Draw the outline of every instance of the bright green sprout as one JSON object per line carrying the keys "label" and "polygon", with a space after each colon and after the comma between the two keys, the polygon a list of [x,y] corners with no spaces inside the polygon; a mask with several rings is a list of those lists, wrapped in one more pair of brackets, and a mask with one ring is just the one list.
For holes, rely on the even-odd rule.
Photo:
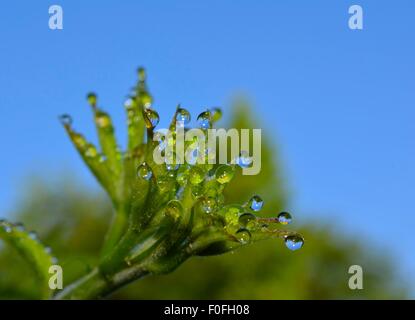
{"label": "bright green sprout", "polygon": [[[208,164],[211,154],[210,150],[200,150],[197,141],[186,142],[185,149],[192,152],[185,158],[192,160],[182,164],[175,154],[165,154],[166,164],[156,164],[152,152],[157,148],[163,152],[167,145],[176,146],[175,137],[167,139],[154,129],[159,123],[159,114],[153,108],[153,99],[147,88],[145,70],[141,67],[138,71],[138,82],[125,104],[127,114],[128,134],[127,150],[121,151],[115,138],[111,117],[100,108],[97,96],[93,92],[86,96],[93,112],[100,148],[96,147],[73,128],[72,117],[65,115],[59,117],[75,147],[86,164],[110,197],[114,208],[114,216],[103,244],[100,262],[91,272],[58,293],[54,298],[89,299],[102,298],[122,286],[144,276],[169,273],[190,257],[221,254],[259,240],[274,238],[282,238],[289,249],[296,250],[302,247],[304,239],[297,233],[280,229],[280,225],[291,223],[291,215],[285,212],[274,218],[260,217],[256,215],[262,209],[263,200],[256,194],[243,205],[225,204],[223,190],[232,180],[237,171],[250,165],[251,160],[246,152],[242,152],[238,159],[230,164]],[[53,258],[36,254],[32,258],[28,249],[33,249],[37,243],[30,242],[25,235],[19,234],[12,225],[2,221],[0,236],[15,242],[21,238],[28,242],[22,250],[37,265],[41,265],[44,279],[44,265],[52,262]],[[197,118],[198,126],[205,131],[221,118],[223,112],[218,108],[204,110]],[[176,128],[176,120],[188,126],[191,119],[190,113],[179,105],[172,119],[169,130]],[[206,155],[206,163],[200,164],[197,160],[202,155]],[[7,235],[12,233],[17,233],[12,237]]]}

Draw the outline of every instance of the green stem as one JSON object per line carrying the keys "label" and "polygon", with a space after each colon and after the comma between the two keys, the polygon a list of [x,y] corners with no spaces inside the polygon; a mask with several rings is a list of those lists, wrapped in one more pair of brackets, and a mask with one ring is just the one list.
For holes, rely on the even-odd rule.
{"label": "green stem", "polygon": [[99,299],[104,297],[121,287],[135,280],[142,278],[148,274],[146,270],[138,268],[134,268],[126,269],[110,277],[106,277],[98,268],[94,268],[91,272],[65,288],[65,289],[57,294],[54,298],[60,300],[67,299],[78,300]]}

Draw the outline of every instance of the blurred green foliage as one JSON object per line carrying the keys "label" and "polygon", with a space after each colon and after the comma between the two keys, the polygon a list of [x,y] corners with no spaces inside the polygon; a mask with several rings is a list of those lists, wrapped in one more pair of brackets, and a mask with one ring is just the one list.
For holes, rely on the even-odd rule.
{"label": "blurred green foliage", "polygon": [[[264,241],[221,256],[192,258],[171,274],[146,278],[121,289],[110,297],[114,299],[323,299],[364,298],[369,299],[406,298],[406,290],[396,286],[397,277],[389,260],[371,255],[369,249],[355,240],[339,237],[327,226],[303,225],[300,231],[307,241],[301,250],[293,252],[286,249],[282,240]],[[12,216],[13,220],[24,222],[28,229],[37,230],[43,242],[52,248],[64,270],[64,283],[69,284],[89,270],[97,260],[102,241],[111,218],[111,204],[104,194],[91,192],[66,175],[53,183],[40,179],[30,179]],[[268,141],[263,141],[262,160],[262,172],[256,176],[237,176],[227,188],[226,197],[228,203],[247,201],[252,194],[260,194],[266,202],[263,211],[272,216],[284,209],[288,201],[276,151],[270,148]],[[29,298],[36,297],[37,289],[30,269],[12,248],[2,245],[0,253],[0,299]],[[348,286],[348,267],[354,264],[362,265],[364,272],[364,290],[350,290]],[[234,122],[230,127],[245,128],[256,127],[246,106],[239,106],[232,118]],[[296,229],[301,218],[294,214]]]}

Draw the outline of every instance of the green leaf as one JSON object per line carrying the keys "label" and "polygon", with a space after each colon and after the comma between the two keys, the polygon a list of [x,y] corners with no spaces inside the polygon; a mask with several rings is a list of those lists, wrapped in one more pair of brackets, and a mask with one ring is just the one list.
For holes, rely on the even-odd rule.
{"label": "green leaf", "polygon": [[35,233],[26,231],[21,224],[13,224],[4,220],[0,220],[0,238],[2,239],[16,249],[30,265],[35,273],[39,282],[40,294],[40,299],[48,299],[51,295],[51,291],[48,284],[49,278],[50,277],[49,270],[50,266],[56,263],[55,259],[50,253],[50,248],[44,246],[37,238]]}

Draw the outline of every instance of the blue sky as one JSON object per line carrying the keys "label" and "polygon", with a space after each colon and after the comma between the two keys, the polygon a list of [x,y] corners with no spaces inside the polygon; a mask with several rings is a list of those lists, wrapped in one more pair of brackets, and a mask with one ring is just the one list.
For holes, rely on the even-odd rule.
{"label": "blue sky", "polygon": [[[74,116],[76,128],[94,138],[94,133],[85,96],[88,91],[97,91],[102,106],[114,116],[119,137],[125,137],[123,102],[136,77],[135,68],[142,64],[148,69],[150,89],[155,96],[155,106],[163,118],[168,118],[179,101],[195,115],[205,106],[222,105],[226,115],[230,98],[237,92],[247,92],[254,102],[256,112],[265,132],[276,137],[275,142],[280,148],[293,201],[290,209],[299,221],[335,222],[339,230],[375,245],[379,253],[387,253],[395,257],[404,277],[415,279],[415,256],[413,252],[415,158],[414,127],[415,105],[415,43],[415,2],[409,1],[288,0],[284,1],[102,1],[2,1],[0,8],[0,139],[2,150],[0,173],[0,211],[12,210],[20,187],[19,181],[30,173],[68,169],[78,173],[85,182],[92,186],[96,185],[68,141],[57,119],[57,115],[68,112]],[[348,28],[348,7],[359,3],[364,9],[364,31],[353,31]],[[64,13],[64,30],[54,31],[48,29],[48,7],[53,4],[62,5]]]}

